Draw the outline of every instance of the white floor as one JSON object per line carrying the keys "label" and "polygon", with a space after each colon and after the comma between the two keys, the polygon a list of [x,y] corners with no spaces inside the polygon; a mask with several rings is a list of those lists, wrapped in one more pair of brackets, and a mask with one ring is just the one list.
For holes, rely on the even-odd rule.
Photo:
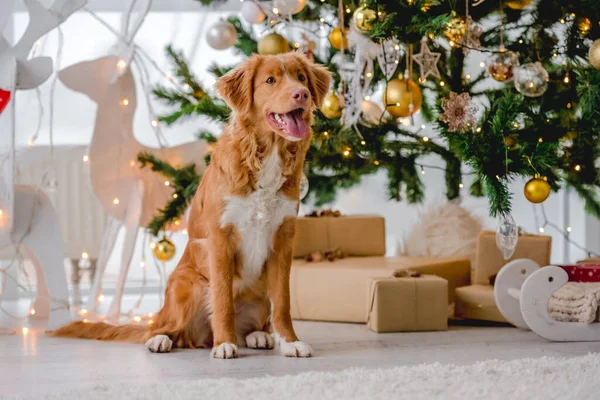
{"label": "white floor", "polygon": [[317,356],[310,359],[290,359],[279,356],[276,351],[261,351],[242,349],[239,360],[210,360],[208,350],[176,350],[169,354],[151,354],[141,345],[50,338],[45,336],[42,328],[31,328],[27,334],[0,335],[0,395],[35,394],[92,386],[98,384],[133,382],[142,384],[163,381],[191,380],[210,377],[234,377],[238,378],[296,373],[317,370],[338,370],[353,367],[387,367],[434,362],[464,364],[490,359],[514,359],[526,357],[557,356],[571,357],[600,351],[600,342],[551,343],[533,334],[508,327],[454,326],[447,332],[377,334],[367,330],[364,325],[296,321],[295,326],[301,339],[311,344]]}

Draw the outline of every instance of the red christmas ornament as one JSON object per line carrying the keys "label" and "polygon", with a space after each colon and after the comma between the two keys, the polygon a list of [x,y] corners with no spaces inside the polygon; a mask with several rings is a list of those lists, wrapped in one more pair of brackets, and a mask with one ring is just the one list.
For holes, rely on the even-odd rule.
{"label": "red christmas ornament", "polygon": [[8,104],[10,100],[11,96],[11,92],[0,89],[0,114],[1,114]]}

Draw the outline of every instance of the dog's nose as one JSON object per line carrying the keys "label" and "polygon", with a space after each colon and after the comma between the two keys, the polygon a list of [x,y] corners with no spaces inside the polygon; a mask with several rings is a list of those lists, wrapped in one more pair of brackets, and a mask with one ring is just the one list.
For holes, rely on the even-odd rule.
{"label": "dog's nose", "polygon": [[307,89],[301,88],[303,89],[296,89],[292,91],[292,97],[298,104],[302,104],[306,102],[307,101],[309,97],[309,93]]}

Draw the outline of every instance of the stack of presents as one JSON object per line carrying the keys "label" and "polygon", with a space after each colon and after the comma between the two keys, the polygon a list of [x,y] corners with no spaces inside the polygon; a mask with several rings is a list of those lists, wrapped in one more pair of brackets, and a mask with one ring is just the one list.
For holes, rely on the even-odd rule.
{"label": "stack of presents", "polygon": [[[483,232],[479,235],[474,263],[468,259],[421,257],[385,257],[385,222],[383,216],[349,216],[301,217],[297,222],[294,260],[291,275],[291,309],[293,319],[323,321],[364,323],[375,332],[435,331],[447,329],[449,317],[506,322],[495,305],[493,287],[490,281],[505,263],[496,245],[494,232]],[[512,259],[529,258],[542,265],[548,265],[550,260],[551,237],[522,235],[519,239],[518,246]],[[319,252],[333,250],[344,258],[316,257]]]}

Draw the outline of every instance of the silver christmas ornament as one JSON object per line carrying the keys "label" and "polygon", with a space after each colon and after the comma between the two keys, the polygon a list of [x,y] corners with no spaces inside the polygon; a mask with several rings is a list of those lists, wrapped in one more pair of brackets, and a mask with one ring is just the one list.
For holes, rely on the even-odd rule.
{"label": "silver christmas ornament", "polygon": [[241,8],[241,14],[243,19],[247,22],[251,24],[258,24],[265,20],[266,15],[258,4],[252,1],[243,1]]}
{"label": "silver christmas ornament", "polygon": [[295,14],[299,12],[303,9],[306,4],[306,0],[273,0],[273,8],[276,9],[279,14],[289,15],[290,14]]}
{"label": "silver christmas ornament", "polygon": [[302,173],[302,175],[299,186],[300,190],[300,200],[304,199],[308,193],[309,189],[309,183],[308,179],[304,173]]}
{"label": "silver christmas ornament", "polygon": [[237,31],[234,25],[227,21],[219,21],[209,28],[206,35],[206,39],[208,43],[211,47],[215,49],[220,50],[226,49],[234,45],[237,41]]}
{"label": "silver christmas ornament", "polygon": [[514,70],[514,81],[515,87],[522,95],[529,97],[538,97],[544,94],[548,87],[549,75],[540,62],[530,63],[524,64]]}
{"label": "silver christmas ornament", "polygon": [[504,260],[509,260],[514,253],[518,242],[518,228],[511,214],[506,214],[501,216],[500,217],[496,232],[496,243],[503,256]]}

